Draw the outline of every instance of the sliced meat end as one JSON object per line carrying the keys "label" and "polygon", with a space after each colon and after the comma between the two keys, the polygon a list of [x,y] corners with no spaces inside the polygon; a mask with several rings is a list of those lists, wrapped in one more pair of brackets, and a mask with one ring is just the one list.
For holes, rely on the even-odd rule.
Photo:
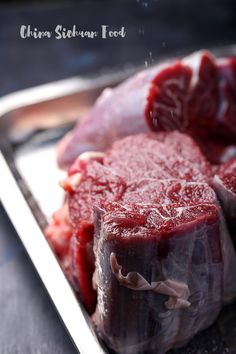
{"label": "sliced meat end", "polygon": [[151,129],[155,131],[164,130],[178,130],[184,132],[198,131],[198,135],[205,135],[205,131],[211,130],[215,123],[215,118],[217,110],[218,95],[217,86],[217,71],[213,56],[209,53],[205,51],[200,51],[178,62],[171,65],[167,68],[158,73],[153,83],[153,87],[150,91],[150,96],[147,107],[146,114],[147,121]]}
{"label": "sliced meat end", "polygon": [[234,144],[236,133],[236,108],[235,101],[236,79],[236,58],[216,59],[208,51],[201,51],[180,60],[174,60],[157,65],[147,70],[140,72],[113,89],[106,89],[92,108],[78,124],[73,131],[63,138],[58,147],[58,164],[63,168],[68,168],[78,155],[86,151],[103,151],[111,146],[113,142],[126,136],[151,131],[163,131],[178,130],[189,134],[200,139],[208,137],[219,139],[228,144]]}
{"label": "sliced meat end", "polygon": [[130,136],[114,143],[111,149],[108,150],[104,158],[104,165],[108,166],[125,180],[128,185],[140,179],[147,178],[165,179],[176,178],[187,180],[200,181],[209,181],[212,176],[212,171],[211,167],[192,138],[175,130],[174,132],[161,132],[157,134],[141,134],[134,136]]}
{"label": "sliced meat end", "polygon": [[181,61],[179,61],[164,69],[159,73],[157,75],[153,81],[148,97],[146,109],[146,116],[147,122],[151,130],[158,131],[162,130],[166,131],[171,130],[176,130],[185,131],[189,124],[186,108],[185,100],[189,92],[189,88],[192,74],[191,68],[186,67]]}

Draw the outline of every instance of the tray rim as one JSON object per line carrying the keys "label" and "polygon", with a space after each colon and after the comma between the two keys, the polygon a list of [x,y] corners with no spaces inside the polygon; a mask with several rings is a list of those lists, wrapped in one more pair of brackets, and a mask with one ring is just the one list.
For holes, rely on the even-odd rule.
{"label": "tray rim", "polygon": [[31,105],[50,101],[81,92],[83,92],[101,88],[102,89],[119,83],[140,69],[142,67],[134,65],[123,69],[111,72],[104,72],[95,77],[84,76],[74,76],[66,79],[58,80],[24,89],[15,91],[0,97],[0,119],[7,114],[17,109],[24,108]]}

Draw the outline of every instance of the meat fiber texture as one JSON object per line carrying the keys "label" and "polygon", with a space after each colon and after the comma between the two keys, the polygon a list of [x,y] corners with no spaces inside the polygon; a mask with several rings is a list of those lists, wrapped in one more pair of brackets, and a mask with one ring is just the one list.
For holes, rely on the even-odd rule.
{"label": "meat fiber texture", "polygon": [[158,132],[162,131],[178,130],[192,135],[199,143],[204,152],[213,163],[221,163],[236,155],[236,58],[223,58],[217,59],[207,51],[201,51],[181,60],[174,60],[157,65],[137,74],[113,89],[106,89],[92,108],[70,133],[61,141],[58,147],[58,163],[63,168],[68,168],[78,155],[85,151],[103,151],[115,141],[128,135],[146,132],[150,130]]}
{"label": "meat fiber texture", "polygon": [[116,142],[106,153],[90,152],[80,155],[68,171],[68,176],[61,184],[67,192],[67,200],[72,232],[71,237],[67,245],[67,256],[70,260],[70,277],[75,287],[79,289],[81,299],[90,313],[94,313],[93,318],[98,332],[110,348],[121,354],[146,353],[163,353],[173,347],[184,345],[194,334],[213,323],[219,313],[224,300],[232,299],[236,293],[236,276],[232,271],[236,266],[235,256],[221,207],[212,188],[213,170],[192,138],[176,131],[167,133],[143,134],[128,137]]}
{"label": "meat fiber texture", "polygon": [[115,205],[106,205],[103,210],[96,213],[98,226],[96,234],[96,280],[98,292],[98,303],[94,317],[97,327],[103,338],[109,346],[119,353],[164,353],[170,348],[186,344],[192,336],[202,329],[212,324],[219,313],[222,304],[223,288],[223,265],[220,234],[219,209],[210,203],[201,202],[193,206],[181,207],[170,204],[157,206],[143,205],[127,205],[123,207]]}

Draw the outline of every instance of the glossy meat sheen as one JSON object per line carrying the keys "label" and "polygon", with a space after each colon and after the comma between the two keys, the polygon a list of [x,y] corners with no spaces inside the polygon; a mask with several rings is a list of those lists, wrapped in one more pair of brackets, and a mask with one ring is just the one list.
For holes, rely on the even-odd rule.
{"label": "glossy meat sheen", "polygon": [[[211,324],[215,320],[220,310],[223,293],[223,265],[221,249],[219,208],[213,204],[202,203],[192,206],[181,207],[173,205],[165,206],[129,205],[121,206],[116,204],[103,206],[103,209],[96,212],[97,226],[95,241],[96,261],[96,282],[98,290],[98,304],[94,318],[98,331],[109,346],[119,353],[125,354],[142,353],[163,353],[174,346],[185,344],[195,333]],[[156,293],[150,290],[139,289],[140,285],[131,279],[143,277],[148,284],[170,280],[174,280],[178,284],[187,285],[189,306],[169,311],[166,305],[168,295]],[[115,254],[124,276],[131,271],[129,285],[119,282],[115,275],[110,262],[111,254]]]}
{"label": "glossy meat sheen", "polygon": [[105,90],[88,114],[77,124],[76,128],[61,141],[58,148],[58,163],[63,168],[68,167],[81,152],[88,151],[103,151],[115,141],[126,136],[149,131],[147,130],[160,131],[178,130],[190,134],[197,139],[220,139],[226,146],[235,143],[236,128],[236,58],[215,59],[209,52],[201,51],[180,60],[174,60],[157,65],[134,76],[115,88]]}
{"label": "glossy meat sheen", "polygon": [[231,270],[236,268],[236,259],[220,205],[212,187],[213,169],[193,139],[188,135],[173,131],[130,136],[114,143],[106,153],[88,152],[79,156],[68,171],[68,176],[61,184],[67,193],[67,200],[73,234],[69,242],[69,253],[71,281],[90,314],[96,309],[93,317],[99,333],[110,347],[119,353],[125,354],[152,353],[160,354],[172,347],[183,345],[198,331],[212,324],[219,312],[223,302],[232,300],[236,294],[236,274]]}
{"label": "glossy meat sheen", "polygon": [[134,136],[130,136],[114,143],[112,149],[108,150],[104,158],[104,164],[111,167],[113,170],[129,183],[144,178],[142,177],[161,179],[178,178],[186,180],[208,181],[212,175],[211,167],[202,154],[200,150],[192,138],[176,131],[168,133],[163,132],[156,134],[142,134]]}
{"label": "glossy meat sheen", "polygon": [[[118,202],[123,200],[152,201],[159,204],[164,195],[166,182],[159,183],[157,179],[169,179],[168,185],[169,191],[173,195],[176,188],[176,194],[188,199],[188,185],[184,185],[183,181],[170,181],[174,178],[192,181],[208,182],[212,175],[211,167],[202,155],[199,149],[191,138],[178,132],[164,133],[132,136],[114,144],[112,148],[103,156],[96,153],[81,154],[69,170],[67,180],[62,184],[68,193],[68,201],[70,216],[74,232],[70,254],[72,261],[71,271],[74,284],[81,289],[81,297],[86,307],[91,312],[95,305],[95,300],[91,306],[91,299],[95,299],[91,276],[92,268],[91,259],[91,250],[93,239],[92,233],[86,230],[93,228],[93,207],[98,201],[102,200]],[[210,189],[203,182],[200,187],[196,182],[195,187],[190,185],[191,191],[194,187],[196,192],[195,199],[202,194],[205,198]],[[159,188],[164,183],[159,193],[154,201],[154,195],[151,191],[154,187],[153,182],[159,184]],[[142,192],[142,186],[145,177],[149,184]],[[80,266],[74,267],[78,262]],[[86,272],[86,268],[91,270]]]}

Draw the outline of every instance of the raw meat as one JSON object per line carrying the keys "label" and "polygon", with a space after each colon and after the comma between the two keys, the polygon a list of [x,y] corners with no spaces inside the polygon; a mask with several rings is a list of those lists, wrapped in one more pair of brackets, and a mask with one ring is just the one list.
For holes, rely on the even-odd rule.
{"label": "raw meat", "polygon": [[199,148],[190,136],[175,131],[169,133],[163,132],[156,134],[141,134],[134,136],[130,136],[114,143],[111,149],[106,152],[104,159],[104,164],[112,168],[114,172],[122,177],[128,184],[135,181],[145,178],[167,179],[172,178],[178,178],[186,180],[208,181],[209,182],[212,176],[212,171],[211,166],[203,156]]}
{"label": "raw meat", "polygon": [[[189,137],[176,132],[168,134],[165,133],[133,136],[128,137],[114,144],[113,148],[106,155],[94,152],[87,153],[80,155],[70,169],[68,178],[61,184],[68,193],[68,202],[71,221],[75,234],[73,244],[77,246],[71,246],[72,273],[77,281],[77,285],[80,289],[81,297],[86,307],[91,312],[95,305],[95,301],[91,302],[91,298],[94,298],[94,293],[91,274],[93,270],[91,258],[91,251],[93,239],[93,207],[99,199],[108,200],[118,202],[125,198],[134,198],[135,193],[131,190],[136,187],[135,181],[137,182],[145,177],[149,179],[154,178],[157,183],[159,178],[181,178],[188,180],[209,181],[212,175],[211,167],[207,161],[203,158],[199,149]],[[80,258],[80,266],[76,267],[74,266]],[[137,155],[138,148],[140,155]],[[89,268],[91,271],[84,271]],[[127,197],[129,191],[130,197]],[[146,198],[144,194],[142,198]]]}
{"label": "raw meat", "polygon": [[73,234],[69,242],[70,272],[74,288],[80,291],[80,296],[90,314],[95,312],[93,317],[98,331],[111,348],[120,353],[162,353],[174,346],[184,345],[195,333],[213,323],[221,308],[223,301],[231,299],[236,294],[235,287],[236,281],[232,271],[236,265],[235,257],[222,212],[214,191],[210,186],[213,178],[213,170],[192,138],[184,134],[175,131],[144,134],[127,137],[117,142],[105,153],[91,152],[80,155],[68,171],[68,176],[61,184],[67,192],[67,200]]}
{"label": "raw meat", "polygon": [[93,224],[85,221],[80,223],[70,241],[70,264],[71,282],[74,288],[79,294],[80,298],[89,314],[92,314],[95,310],[97,295],[96,291],[93,289],[91,280],[95,269],[94,265],[93,240],[94,229]]}
{"label": "raw meat", "polygon": [[181,131],[199,131],[199,134],[205,134],[205,130],[213,129],[215,122],[215,117],[217,110],[218,95],[217,88],[217,71],[214,59],[209,52],[200,52],[183,59],[179,64],[170,66],[157,74],[153,82],[153,86],[155,90],[149,97],[146,113],[147,121],[151,129],[156,131],[163,130],[172,130],[177,129]]}
{"label": "raw meat", "polygon": [[223,145],[235,144],[236,134],[236,73],[236,58],[216,59],[208,52],[202,51],[180,60],[175,60],[157,65],[134,76],[112,90],[107,88],[90,111],[76,127],[73,132],[69,133],[60,143],[58,149],[58,162],[61,167],[66,168],[74,161],[78,154],[88,150],[97,151],[103,151],[115,141],[128,135],[143,132],[150,130],[157,131],[178,130],[192,135],[195,139],[203,141],[207,139],[220,139]]}
{"label": "raw meat", "polygon": [[96,281],[98,292],[98,304],[94,318],[98,331],[107,344],[117,352],[122,354],[153,353],[160,354],[173,347],[183,345],[197,332],[213,323],[219,313],[222,304],[223,288],[223,265],[221,249],[219,207],[211,203],[204,202],[190,206],[180,207],[173,204],[167,205],[156,205],[134,204],[122,206],[115,203],[106,205],[101,209],[95,211],[97,230],[95,240],[96,264]]}

